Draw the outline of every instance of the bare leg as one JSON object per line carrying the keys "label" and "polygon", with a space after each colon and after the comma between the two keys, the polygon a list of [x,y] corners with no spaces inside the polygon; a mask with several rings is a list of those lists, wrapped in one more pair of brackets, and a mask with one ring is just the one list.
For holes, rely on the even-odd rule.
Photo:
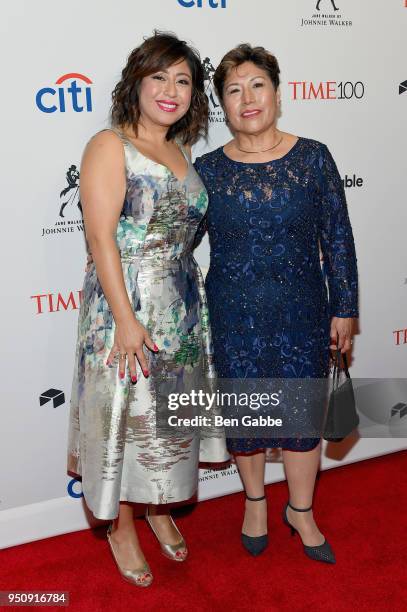
{"label": "bare leg", "polygon": [[[283,450],[283,460],[289,491],[289,499],[291,504],[297,508],[306,508],[312,505],[315,481],[320,459],[321,443],[316,448],[310,451],[302,452]],[[300,533],[303,543],[308,546],[317,546],[323,543],[325,538],[319,530],[314,520],[312,510],[308,512],[296,512],[288,508],[287,513],[288,520]]]}
{"label": "bare leg", "polygon": [[113,521],[111,538],[113,542],[114,547],[118,562],[121,566],[127,569],[134,569],[141,568],[146,562],[144,555],[141,549],[134,522],[133,505],[125,502],[120,502],[119,514],[117,518]]}
{"label": "bare leg", "polygon": [[[265,452],[261,452],[248,456],[236,456],[235,459],[246,493],[250,497],[262,497],[264,493]],[[242,529],[242,533],[252,537],[257,537],[267,533],[267,507],[266,500],[254,502],[246,499],[245,506],[246,509]]]}

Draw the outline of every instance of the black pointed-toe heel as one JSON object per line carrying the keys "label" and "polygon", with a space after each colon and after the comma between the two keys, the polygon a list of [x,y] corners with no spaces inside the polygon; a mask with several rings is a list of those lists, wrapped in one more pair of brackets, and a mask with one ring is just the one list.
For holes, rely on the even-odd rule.
{"label": "black pointed-toe heel", "polygon": [[[308,546],[303,544],[304,551],[307,556],[314,560],[332,564],[336,563],[335,555],[328,541],[326,539],[321,545],[315,546]],[[299,512],[306,512],[311,510],[313,506],[303,509],[294,508],[288,501],[283,510],[282,517],[284,523],[290,528],[292,536],[300,532],[287,520],[287,508],[289,507],[293,510]]]}
{"label": "black pointed-toe heel", "polygon": [[[268,545],[268,533],[260,536],[249,536],[241,532],[241,540],[244,547],[252,556],[258,556],[265,550]],[[250,497],[246,495],[246,498],[250,501],[261,501],[267,498],[264,494],[262,497],[254,498]]]}

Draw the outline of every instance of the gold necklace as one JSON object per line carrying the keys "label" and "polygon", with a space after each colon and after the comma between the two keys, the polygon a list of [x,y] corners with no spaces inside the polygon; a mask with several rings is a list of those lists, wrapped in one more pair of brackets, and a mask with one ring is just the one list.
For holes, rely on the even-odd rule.
{"label": "gold necklace", "polygon": [[237,149],[242,152],[253,154],[258,153],[262,153],[270,151],[276,148],[280,145],[283,140],[284,136],[281,137],[281,138],[275,145],[270,148],[264,150],[256,151],[249,151],[242,149],[236,145]]}

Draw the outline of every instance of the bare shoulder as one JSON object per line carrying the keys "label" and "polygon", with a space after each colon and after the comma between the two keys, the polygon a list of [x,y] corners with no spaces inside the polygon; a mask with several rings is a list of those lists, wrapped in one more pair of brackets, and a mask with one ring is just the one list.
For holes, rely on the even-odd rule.
{"label": "bare shoulder", "polygon": [[105,130],[97,133],[90,139],[86,146],[82,157],[80,169],[80,187],[81,197],[85,204],[91,202],[96,198],[98,202],[102,202],[107,198],[111,201],[116,200],[119,208],[126,186],[126,171],[125,156],[123,144],[119,136],[111,130]]}
{"label": "bare shoulder", "polygon": [[123,144],[119,136],[111,130],[103,130],[93,135],[86,145],[83,153],[81,165],[81,171],[85,171],[89,169],[112,170],[121,170],[124,166],[124,151]]}
{"label": "bare shoulder", "polygon": [[117,133],[109,129],[107,129],[98,132],[90,138],[85,148],[85,153],[90,154],[98,152],[108,156],[110,155],[115,155],[119,152],[122,152],[123,146],[122,142]]}

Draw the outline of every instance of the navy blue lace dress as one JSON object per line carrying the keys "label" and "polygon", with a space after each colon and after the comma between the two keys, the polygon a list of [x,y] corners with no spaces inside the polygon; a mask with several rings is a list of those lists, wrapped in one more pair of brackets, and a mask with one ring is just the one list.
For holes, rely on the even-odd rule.
{"label": "navy blue lace dress", "polygon": [[[263,163],[249,163],[233,161],[225,155],[222,147],[197,159],[195,165],[209,193],[209,205],[207,213],[199,229],[198,240],[208,230],[211,252],[206,287],[214,347],[215,367],[220,378],[326,378],[329,374],[330,317],[358,317],[358,289],[356,257],[352,230],[349,219],[343,185],[335,163],[327,147],[312,139],[300,138],[283,158]],[[274,447],[302,451],[310,450],[318,444],[319,438],[247,438],[227,439],[229,452],[249,452],[268,447]],[[320,247],[323,257],[323,270],[320,263]],[[324,278],[328,281],[329,297]]]}

